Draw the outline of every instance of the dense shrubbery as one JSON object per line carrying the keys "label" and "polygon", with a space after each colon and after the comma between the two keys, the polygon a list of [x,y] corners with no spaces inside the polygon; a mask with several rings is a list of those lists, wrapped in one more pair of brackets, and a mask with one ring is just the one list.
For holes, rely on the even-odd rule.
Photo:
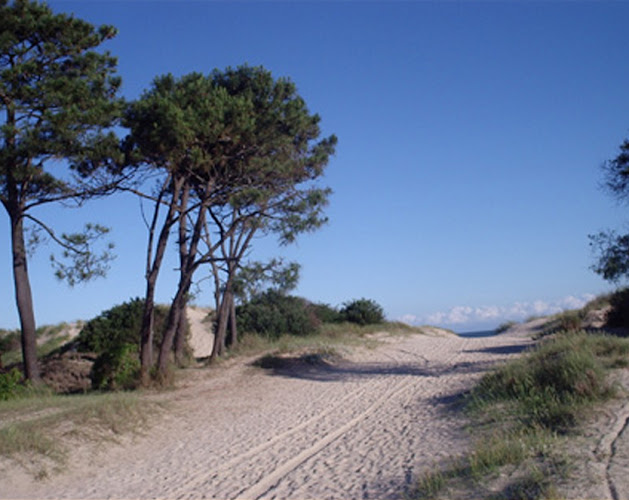
{"label": "dense shrubbery", "polygon": [[86,323],[77,338],[78,349],[82,351],[100,353],[114,350],[124,344],[138,343],[142,319],[143,299],[135,298],[103,312],[98,316]]}
{"label": "dense shrubbery", "polygon": [[96,360],[92,369],[91,379],[92,379],[92,388],[102,390],[124,390],[133,389],[138,386],[140,371],[140,363],[138,355],[138,344],[121,344],[113,349],[102,353]]}
{"label": "dense shrubbery", "polygon": [[629,328],[629,288],[624,288],[614,293],[609,296],[609,301],[611,308],[607,316],[607,326],[614,328]]}
{"label": "dense shrubbery", "polygon": [[0,401],[8,400],[17,396],[24,387],[22,384],[22,374],[17,368],[13,368],[12,370],[4,373],[0,373]]}
{"label": "dense shrubbery", "polygon": [[[105,311],[85,325],[77,338],[77,346],[80,351],[97,353],[98,357],[92,370],[92,384],[94,388],[103,389],[130,389],[135,387],[140,366],[138,353],[144,301],[136,298]],[[168,314],[168,306],[157,305],[154,310],[154,329],[155,333],[154,344],[159,347]]]}
{"label": "dense shrubbery", "polygon": [[614,392],[606,379],[605,369],[626,365],[629,352],[629,344],[626,340],[598,334],[590,334],[583,332],[565,332],[541,342],[530,354],[507,364],[493,373],[485,376],[475,394],[476,398],[485,403],[493,401],[511,401],[519,407],[516,413],[531,427],[540,426],[555,430],[565,428],[573,424],[579,411],[586,403],[605,399]]}
{"label": "dense shrubbery", "polygon": [[341,320],[361,325],[376,324],[384,321],[384,313],[382,307],[373,300],[361,298],[363,299],[354,300],[344,304],[340,312]]}
{"label": "dense shrubbery", "polygon": [[374,301],[365,299],[355,300],[345,304],[340,311],[328,304],[314,304],[302,298],[284,294],[273,290],[269,290],[253,298],[250,302],[237,307],[237,320],[239,328],[245,332],[256,333],[271,337],[277,337],[283,334],[302,335],[308,335],[317,332],[322,324],[349,322],[361,325],[365,325],[379,323],[384,321],[383,309]]}
{"label": "dense shrubbery", "polygon": [[322,323],[337,323],[343,321],[342,317],[339,311],[334,307],[327,304],[321,303],[314,304],[310,304],[309,306],[318,320]]}
{"label": "dense shrubbery", "polygon": [[271,337],[277,337],[283,334],[306,335],[314,333],[322,322],[317,318],[314,310],[309,302],[302,298],[283,294],[272,289],[259,295],[249,302],[237,308],[237,321],[240,329],[246,332],[252,332]]}

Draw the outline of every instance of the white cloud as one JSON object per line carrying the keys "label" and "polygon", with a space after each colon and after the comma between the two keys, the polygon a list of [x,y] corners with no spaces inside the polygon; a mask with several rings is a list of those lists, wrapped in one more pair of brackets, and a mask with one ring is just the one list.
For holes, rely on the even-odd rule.
{"label": "white cloud", "polygon": [[542,316],[551,315],[569,309],[577,309],[582,307],[595,296],[591,294],[584,294],[580,296],[571,295],[555,301],[536,300],[531,302],[517,302],[508,306],[501,306],[491,305],[475,307],[467,306],[456,306],[446,311],[438,311],[425,316],[420,316],[412,314],[401,316],[400,321],[415,325],[424,324],[430,324],[449,327],[459,327],[464,325],[487,324],[493,324],[497,325],[502,322],[510,320],[521,321],[533,316]]}

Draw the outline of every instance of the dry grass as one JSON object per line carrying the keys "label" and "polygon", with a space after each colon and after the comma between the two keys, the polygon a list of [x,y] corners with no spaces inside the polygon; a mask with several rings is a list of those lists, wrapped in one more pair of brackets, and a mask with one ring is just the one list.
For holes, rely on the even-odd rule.
{"label": "dry grass", "polygon": [[45,477],[51,472],[62,470],[67,460],[69,449],[73,440],[98,442],[115,440],[125,434],[142,433],[161,412],[163,407],[156,403],[146,401],[137,394],[125,393],[110,393],[69,396],[57,396],[51,395],[10,400],[0,403],[0,457],[14,460],[26,466],[37,477]]}

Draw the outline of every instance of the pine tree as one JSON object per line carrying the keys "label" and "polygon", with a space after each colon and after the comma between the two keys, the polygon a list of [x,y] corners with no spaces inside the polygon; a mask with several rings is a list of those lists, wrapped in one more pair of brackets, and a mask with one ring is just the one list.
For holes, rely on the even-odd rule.
{"label": "pine tree", "polygon": [[15,292],[22,333],[22,344],[25,378],[34,381],[40,380],[36,352],[34,311],[27,265],[25,237],[25,224],[34,223],[43,228],[50,238],[63,246],[67,257],[75,258],[74,266],[58,268],[58,276],[66,278],[72,283],[102,274],[111,255],[107,252],[98,258],[92,254],[89,245],[90,238],[101,236],[106,230],[98,225],[89,225],[84,233],[57,236],[49,225],[33,216],[32,209],[50,203],[72,200],[79,204],[91,197],[107,194],[113,189],[115,172],[101,161],[112,153],[118,141],[109,128],[121,112],[122,102],[115,96],[121,81],[115,74],[117,60],[107,52],[94,51],[101,43],[115,36],[116,30],[110,26],[95,27],[86,22],[64,14],[56,14],[44,3],[25,0],[0,0],[0,199],[10,219]]}

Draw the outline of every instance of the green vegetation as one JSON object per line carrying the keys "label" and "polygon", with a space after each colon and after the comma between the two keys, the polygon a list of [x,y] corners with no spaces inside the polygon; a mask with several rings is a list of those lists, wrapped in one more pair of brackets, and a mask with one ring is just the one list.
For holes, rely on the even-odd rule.
{"label": "green vegetation", "polygon": [[345,321],[361,325],[365,325],[382,323],[384,320],[384,313],[382,307],[373,300],[362,298],[344,304],[340,312],[341,318]]}
{"label": "green vegetation", "polygon": [[368,337],[372,334],[384,331],[391,335],[404,335],[412,333],[422,333],[422,329],[410,326],[403,323],[393,322],[362,326],[345,322],[343,323],[326,323],[321,325],[316,332],[309,335],[296,335],[284,334],[272,337],[251,333],[243,335],[238,345],[228,351],[228,357],[257,355],[264,356],[282,356],[288,354],[319,354],[324,353],[338,355],[346,348],[358,346],[370,348],[377,346],[379,340]]}
{"label": "green vegetation", "polygon": [[475,432],[480,429],[476,445],[469,454],[454,459],[436,472],[425,474],[419,481],[412,498],[432,498],[449,488],[464,487],[479,490],[505,465],[511,464],[515,480],[498,493],[484,490],[483,494],[496,498],[552,498],[555,493],[551,478],[567,472],[567,458],[560,453],[561,444],[591,407],[616,395],[616,389],[607,376],[612,369],[629,366],[629,340],[602,334],[568,331],[544,338],[532,351],[486,375],[468,397],[467,408],[474,422]]}
{"label": "green vegetation", "polygon": [[4,373],[0,373],[0,401],[8,400],[16,397],[23,391],[24,387],[21,383],[22,381],[22,375],[20,371],[14,368],[10,371]]}
{"label": "green vegetation", "polygon": [[[115,97],[122,81],[116,75],[116,59],[100,48],[101,44],[114,37],[117,31],[111,26],[97,27],[67,14],[55,14],[45,3],[23,0],[0,3],[0,85],[3,94],[0,116],[0,203],[5,209],[10,222],[10,236],[3,241],[10,242],[16,299],[22,328],[23,366],[25,378],[37,383],[40,379],[37,357],[36,329],[33,303],[27,266],[27,237],[29,228],[37,227],[62,248],[62,260],[52,257],[51,261],[60,279],[66,279],[70,285],[104,275],[112,258],[110,244],[99,256],[90,245],[107,233],[107,229],[97,224],[88,224],[82,232],[71,234],[56,234],[41,206],[72,200],[79,206],[92,197],[105,195],[114,191],[119,171],[104,168],[101,158],[117,158],[118,139],[111,130],[122,110],[122,101]],[[35,244],[42,239],[35,234],[29,243]],[[37,218],[32,212],[37,207]]]}
{"label": "green vegetation", "polygon": [[[140,377],[139,347],[140,343],[140,333],[144,308],[144,299],[135,298],[104,311],[100,315],[86,323],[75,342],[77,349],[83,352],[95,352],[98,356],[92,370],[92,385],[95,389],[104,390],[133,389],[139,385]],[[154,329],[156,334],[153,339],[156,346],[161,342],[168,314],[168,306],[158,305],[154,309]],[[186,345],[185,354],[190,357],[190,349]],[[190,328],[186,323],[186,332]]]}
{"label": "green vegetation", "polygon": [[501,324],[497,327],[495,331],[498,333],[502,333],[505,332],[514,326],[518,323],[514,321],[508,321]]}
{"label": "green vegetation", "polygon": [[[111,440],[124,433],[139,433],[146,429],[163,408],[159,404],[140,399],[135,395],[128,393],[97,394],[76,396],[68,396],[44,395],[40,392],[37,397],[25,397],[0,403],[0,456],[12,458],[21,463],[37,477],[42,478],[48,476],[48,469],[57,470],[65,465],[71,439],[88,440],[97,443],[104,440]],[[63,433],[64,439],[59,439]]]}
{"label": "green vegetation", "polygon": [[253,298],[248,304],[237,307],[236,312],[237,320],[242,330],[246,332],[253,332],[264,336],[276,338],[283,334],[300,335],[308,335],[316,332],[321,323],[316,314],[316,309],[312,308],[308,301],[299,297],[288,295],[273,290],[269,290]]}
{"label": "green vegetation", "polygon": [[[36,333],[37,342],[36,351],[38,358],[45,357],[60,347],[70,339],[68,337],[60,334],[67,325],[66,323],[60,323],[56,325],[48,325],[37,328]],[[20,330],[6,330],[0,329],[0,368],[18,363],[22,359],[21,351]]]}
{"label": "green vegetation", "polygon": [[338,310],[326,304],[314,304],[302,298],[293,296],[271,289],[252,298],[250,302],[236,308],[237,320],[242,330],[246,333],[252,333],[273,338],[286,334],[299,336],[312,335],[320,332],[322,328],[329,331],[331,325],[338,324],[350,325],[357,325],[362,326],[383,324],[384,320],[383,310],[375,301],[366,299],[355,300],[344,304],[342,308]]}

